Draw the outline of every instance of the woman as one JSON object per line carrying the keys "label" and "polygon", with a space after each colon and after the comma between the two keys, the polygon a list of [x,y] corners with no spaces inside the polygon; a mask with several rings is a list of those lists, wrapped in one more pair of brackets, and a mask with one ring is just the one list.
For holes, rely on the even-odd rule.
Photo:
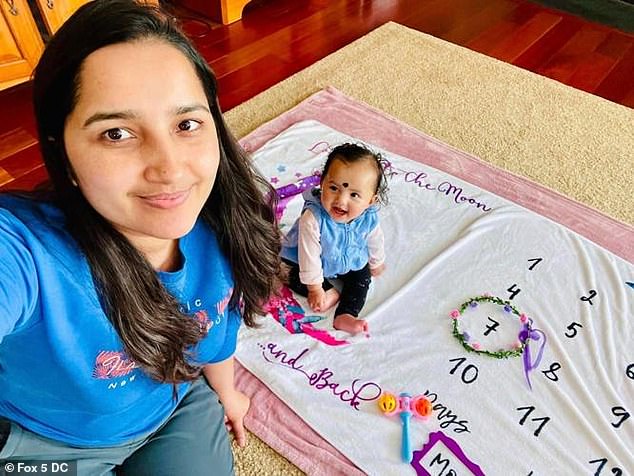
{"label": "woman", "polygon": [[279,265],[279,238],[271,205],[265,200],[266,182],[254,172],[225,125],[218,103],[215,78],[199,54],[165,13],[132,0],[96,0],[81,7],[51,39],[35,71],[34,104],[43,158],[51,180],[47,193],[0,195],[0,458],[13,461],[77,460],[79,474],[190,475],[233,474],[233,462],[224,419],[241,446],[245,441],[243,422],[250,400],[233,387],[233,355],[240,320],[251,326],[260,306],[275,289]]}

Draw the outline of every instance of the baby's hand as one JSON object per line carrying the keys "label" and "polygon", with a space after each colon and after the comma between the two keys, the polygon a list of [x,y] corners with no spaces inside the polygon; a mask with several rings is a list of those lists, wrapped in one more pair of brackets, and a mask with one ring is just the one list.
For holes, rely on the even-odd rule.
{"label": "baby's hand", "polygon": [[318,287],[313,288],[309,288],[308,297],[308,303],[311,308],[314,312],[320,312],[324,306],[326,294],[320,284]]}
{"label": "baby's hand", "polygon": [[377,267],[370,270],[372,276],[375,277],[380,276],[385,270],[385,264],[382,264]]}

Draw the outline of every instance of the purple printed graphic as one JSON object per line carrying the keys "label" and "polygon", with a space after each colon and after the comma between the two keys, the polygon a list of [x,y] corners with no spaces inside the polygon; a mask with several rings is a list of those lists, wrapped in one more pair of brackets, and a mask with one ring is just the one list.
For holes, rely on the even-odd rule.
{"label": "purple printed graphic", "polygon": [[278,220],[282,217],[285,209],[289,201],[294,197],[302,193],[306,190],[317,186],[320,182],[321,176],[320,172],[317,172],[312,175],[301,178],[296,182],[280,187],[275,190],[278,197],[278,203],[276,209],[276,216]]}
{"label": "purple printed graphic", "polygon": [[278,343],[270,342],[265,345],[258,344],[262,351],[263,358],[269,363],[280,365],[289,370],[297,372],[305,377],[309,386],[315,390],[324,392],[338,399],[358,411],[361,402],[376,400],[382,393],[381,388],[377,383],[356,378],[348,385],[338,381],[333,370],[328,367],[322,368],[314,372],[307,370],[301,360],[310,353],[309,349],[305,348],[296,355],[291,357]]}
{"label": "purple printed graphic", "polygon": [[[467,469],[475,476],[486,476],[480,467],[467,458],[457,442],[440,431],[430,433],[428,442],[419,450],[413,452],[413,458],[410,465],[415,469],[418,476],[436,476],[436,474],[440,474],[448,476],[456,476],[464,473],[458,470],[463,468],[450,469],[450,461],[449,457],[442,455],[447,451],[454,457]],[[428,455],[433,457],[429,463],[429,468],[438,464],[439,473],[430,473],[423,465],[423,459]]]}
{"label": "purple printed graphic", "polygon": [[345,340],[340,340],[331,335],[327,331],[314,328],[312,324],[319,321],[324,320],[323,316],[312,315],[306,316],[304,310],[294,297],[290,289],[285,286],[281,288],[279,297],[272,297],[264,307],[265,312],[270,313],[274,319],[282,325],[289,333],[293,334],[304,333],[328,345],[336,346],[350,343]]}
{"label": "purple printed graphic", "polygon": [[311,146],[308,150],[312,152],[316,155],[327,152],[331,148],[329,143],[325,141],[320,141]]}

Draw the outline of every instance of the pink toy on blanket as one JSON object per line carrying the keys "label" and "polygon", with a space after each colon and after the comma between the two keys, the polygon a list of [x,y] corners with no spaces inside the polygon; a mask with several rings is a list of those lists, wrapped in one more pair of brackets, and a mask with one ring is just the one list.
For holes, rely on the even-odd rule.
{"label": "pink toy on blanket", "polygon": [[312,324],[323,320],[325,316],[311,315],[306,316],[304,310],[294,297],[292,291],[285,286],[280,289],[280,297],[274,296],[265,304],[264,309],[291,334],[304,333],[328,345],[336,346],[350,343],[345,340],[340,340],[334,337],[327,331],[314,328]]}

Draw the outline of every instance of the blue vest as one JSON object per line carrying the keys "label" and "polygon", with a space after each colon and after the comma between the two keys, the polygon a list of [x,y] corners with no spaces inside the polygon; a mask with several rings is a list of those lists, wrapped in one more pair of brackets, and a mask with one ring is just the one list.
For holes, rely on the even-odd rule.
{"label": "blue vest", "polygon": [[[320,230],[321,256],[322,268],[324,277],[329,278],[345,274],[353,270],[361,270],[368,262],[369,258],[368,243],[368,236],[378,225],[377,206],[370,206],[359,216],[349,223],[339,223],[332,219],[321,203],[319,189],[315,189],[304,191],[303,196],[305,201],[302,211],[310,210],[316,219]],[[281,253],[282,257],[298,264],[298,250],[299,218],[291,228],[284,240]]]}

